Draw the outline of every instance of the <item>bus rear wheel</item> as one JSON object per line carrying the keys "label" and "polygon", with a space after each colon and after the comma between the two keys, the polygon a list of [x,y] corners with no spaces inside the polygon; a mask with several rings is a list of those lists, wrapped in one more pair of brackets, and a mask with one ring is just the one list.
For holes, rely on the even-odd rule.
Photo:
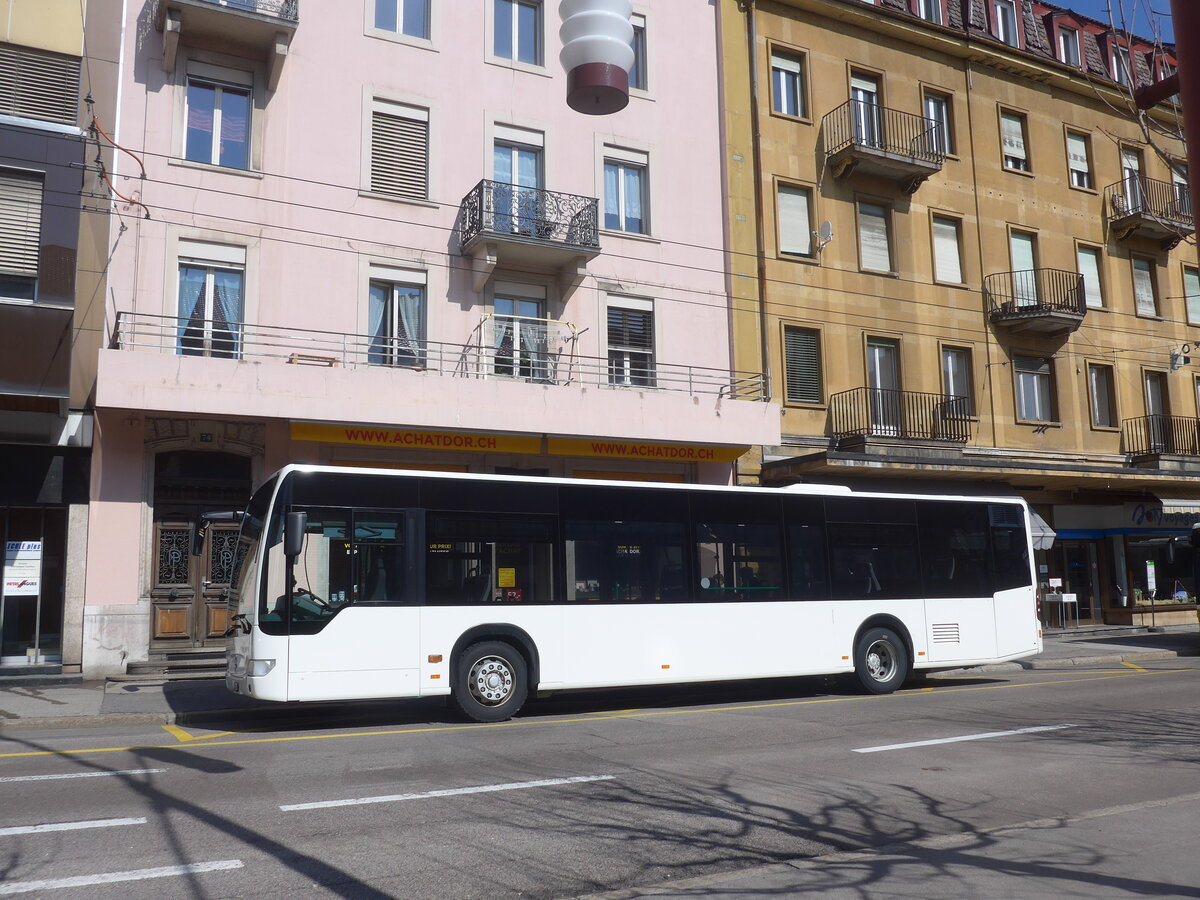
{"label": "bus rear wheel", "polygon": [[523,705],[528,695],[528,667],[522,654],[512,645],[499,641],[485,641],[469,646],[456,660],[455,677],[452,692],[453,701],[465,717],[480,722],[499,722],[512,717]]}
{"label": "bus rear wheel", "polygon": [[866,630],[860,637],[855,649],[855,673],[862,687],[870,693],[879,694],[891,693],[900,687],[908,676],[909,663],[907,650],[902,640],[891,629],[877,627]]}

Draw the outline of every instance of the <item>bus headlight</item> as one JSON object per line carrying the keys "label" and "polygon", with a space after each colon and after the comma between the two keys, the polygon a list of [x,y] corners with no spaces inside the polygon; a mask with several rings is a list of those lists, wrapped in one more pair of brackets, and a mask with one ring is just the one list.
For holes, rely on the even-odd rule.
{"label": "bus headlight", "polygon": [[261,677],[266,675],[272,671],[276,662],[274,659],[250,659],[248,662],[247,674],[251,677]]}

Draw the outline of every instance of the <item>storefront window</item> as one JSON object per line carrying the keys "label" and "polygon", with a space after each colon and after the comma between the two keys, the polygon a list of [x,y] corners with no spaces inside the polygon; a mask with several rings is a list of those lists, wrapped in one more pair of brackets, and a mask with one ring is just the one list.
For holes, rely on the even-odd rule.
{"label": "storefront window", "polygon": [[1129,536],[1126,540],[1126,556],[1130,574],[1131,599],[1135,605],[1163,604],[1185,602],[1195,602],[1196,588],[1190,548],[1171,548],[1172,535],[1157,534],[1142,536]]}
{"label": "storefront window", "polygon": [[66,510],[59,508],[0,508],[0,540],[4,549],[3,589],[0,593],[0,666],[57,664],[61,661],[64,572],[64,555],[66,547]]}

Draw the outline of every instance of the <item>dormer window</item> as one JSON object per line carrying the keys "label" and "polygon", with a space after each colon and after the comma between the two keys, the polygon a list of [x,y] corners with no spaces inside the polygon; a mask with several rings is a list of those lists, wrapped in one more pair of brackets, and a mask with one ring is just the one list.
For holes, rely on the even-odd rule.
{"label": "dormer window", "polygon": [[1015,47],[1020,46],[1017,14],[1015,0],[994,0],[995,30],[995,36],[1005,44]]}
{"label": "dormer window", "polygon": [[1077,29],[1059,25],[1058,30],[1059,58],[1062,62],[1073,67],[1081,67],[1080,35]]}
{"label": "dormer window", "polygon": [[915,9],[917,15],[922,19],[928,22],[940,25],[944,23],[942,4],[942,0],[916,0]]}
{"label": "dormer window", "polygon": [[1131,86],[1133,80],[1131,56],[1128,48],[1114,43],[1112,58],[1112,78],[1119,84],[1127,87]]}

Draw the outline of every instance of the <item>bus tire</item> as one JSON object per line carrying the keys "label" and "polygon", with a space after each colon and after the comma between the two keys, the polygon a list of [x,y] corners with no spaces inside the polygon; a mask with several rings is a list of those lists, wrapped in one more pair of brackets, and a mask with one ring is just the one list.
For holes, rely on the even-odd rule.
{"label": "bus tire", "polygon": [[855,649],[855,673],[862,687],[869,693],[878,694],[892,693],[904,683],[909,673],[908,653],[904,643],[892,630],[880,627],[873,627],[864,632],[860,637]]}
{"label": "bus tire", "polygon": [[452,697],[455,704],[464,716],[478,722],[499,722],[510,718],[518,712],[524,704],[528,693],[528,667],[524,656],[513,645],[500,641],[483,641],[470,646],[460,654],[456,661]]}

